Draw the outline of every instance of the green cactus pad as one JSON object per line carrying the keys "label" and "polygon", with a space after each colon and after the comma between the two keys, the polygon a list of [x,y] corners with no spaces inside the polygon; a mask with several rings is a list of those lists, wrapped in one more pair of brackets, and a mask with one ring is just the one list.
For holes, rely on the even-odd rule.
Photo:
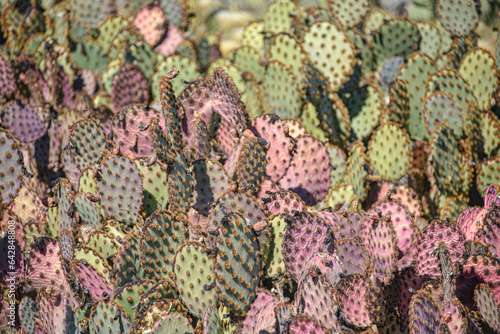
{"label": "green cactus pad", "polygon": [[165,316],[156,323],[152,328],[152,333],[165,334],[194,334],[195,332],[189,320],[184,315],[176,313],[172,313]]}
{"label": "green cactus pad", "polygon": [[107,1],[100,3],[94,2],[90,2],[83,0],[72,0],[70,3],[70,8],[71,18],[82,21],[87,27],[92,28],[97,28],[100,24],[104,22],[106,18],[110,15],[113,9],[113,1]]}
{"label": "green cactus pad", "polygon": [[340,25],[334,17],[331,11],[329,11],[325,2],[322,7],[318,6],[312,6],[302,7],[294,17],[293,16],[292,30],[295,36],[299,38],[302,41],[305,33],[310,26],[315,23],[321,21],[331,21],[336,23],[340,28]]}
{"label": "green cactus pad", "polygon": [[375,86],[371,85],[366,85],[351,92],[350,98],[344,101],[346,106],[349,111],[351,122],[351,129],[358,139],[364,139],[368,137],[379,122],[382,113],[384,108],[383,96],[379,89]]}
{"label": "green cactus pad", "polygon": [[436,91],[426,98],[424,104],[422,114],[423,112],[423,120],[429,136],[431,136],[435,129],[438,122],[444,122],[452,129],[457,136],[461,136],[462,132],[464,114],[451,96],[445,92],[441,91]]}
{"label": "green cactus pad", "polygon": [[183,90],[185,86],[185,81],[190,81],[196,79],[200,74],[198,71],[198,65],[196,61],[187,57],[175,55],[166,58],[156,66],[155,72],[151,80],[152,101],[160,101],[159,89],[160,85],[160,77],[166,74],[173,68],[177,68],[179,71],[179,75],[171,81],[175,93],[180,94]]}
{"label": "green cactus pad", "polygon": [[208,227],[210,231],[216,231],[221,225],[224,215],[224,211],[239,213],[243,217],[249,220],[251,226],[265,220],[266,216],[266,211],[253,196],[246,192],[237,192],[229,191],[222,195],[216,203],[214,208],[211,211],[209,217]]}
{"label": "green cactus pad", "polygon": [[176,152],[169,139],[164,132],[160,124],[160,119],[157,117],[153,117],[150,122],[148,129],[151,139],[152,145],[156,153],[158,159],[167,164],[172,164],[176,156]]}
{"label": "green cactus pad", "polygon": [[128,23],[126,19],[125,19],[120,16],[108,16],[104,22],[99,26],[99,37],[96,41],[101,47],[107,50],[116,36],[127,27]]}
{"label": "green cactus pad", "polygon": [[172,212],[185,216],[190,208],[196,200],[195,185],[195,176],[183,155],[177,155],[175,160],[172,165],[172,170],[171,170],[167,180],[169,201],[169,207]]}
{"label": "green cactus pad", "polygon": [[162,207],[167,207],[169,200],[168,194],[166,191],[168,174],[166,168],[158,162],[156,162],[148,166],[148,163],[143,162],[138,164],[139,171],[143,177],[143,184],[144,188],[143,195],[142,207],[146,212],[146,216],[150,216],[158,207],[158,203]]}
{"label": "green cactus pad", "polygon": [[259,137],[253,137],[245,138],[240,151],[233,175],[233,180],[237,183],[239,191],[247,191],[254,194],[259,189],[266,176],[267,158],[266,152],[269,144],[264,139],[264,144]]}
{"label": "green cactus pad", "polygon": [[260,56],[264,55],[264,36],[263,32],[265,29],[265,24],[261,21],[254,21],[247,25],[244,30],[241,41],[241,45],[251,47],[255,49],[259,54]]}
{"label": "green cactus pad", "polygon": [[[306,78],[308,83],[307,88],[307,98],[315,107],[320,128],[324,133],[330,142],[342,148],[350,133],[350,123],[349,112],[344,103],[337,94],[329,92],[327,95],[324,90],[328,87],[327,79],[322,74],[308,63],[306,67]],[[307,116],[303,114],[303,118]]]}
{"label": "green cactus pad", "polygon": [[379,174],[381,178],[396,181],[405,175],[410,167],[411,149],[411,144],[409,136],[404,129],[400,128],[397,124],[387,123],[382,125],[375,131],[370,140],[368,147],[368,153],[371,166],[374,168],[375,172]]}
{"label": "green cactus pad", "polygon": [[0,206],[8,206],[15,198],[17,196],[22,185],[23,175],[22,169],[24,166],[20,159],[19,159],[21,152],[17,143],[13,136],[7,130],[0,130],[0,155],[2,166],[2,172],[0,172]]}
{"label": "green cactus pad", "polygon": [[458,139],[451,128],[442,123],[440,123],[435,130],[432,137],[432,145],[433,149],[431,153],[430,160],[433,167],[434,176],[439,190],[451,196],[456,196],[470,186],[464,174],[467,166],[466,156],[461,153]]}
{"label": "green cactus pad", "polygon": [[119,254],[116,259],[114,268],[111,276],[116,286],[123,286],[129,282],[133,281],[137,281],[145,278],[144,267],[141,263],[143,256],[142,252],[140,248],[139,237],[138,233],[133,233],[124,238],[122,247]]}
{"label": "green cactus pad", "polygon": [[27,334],[34,334],[36,326],[35,318],[36,314],[36,307],[35,303],[32,299],[28,297],[24,297],[19,305],[19,318],[23,331]]}
{"label": "green cactus pad", "polygon": [[376,67],[378,67],[386,60],[391,57],[406,57],[414,51],[418,50],[418,46],[420,38],[419,30],[413,22],[403,19],[394,19],[386,21],[372,37],[373,39],[371,44],[376,63]]}
{"label": "green cactus pad", "polygon": [[187,238],[187,232],[184,221],[170,212],[163,210],[159,210],[154,213],[148,218],[144,224],[140,242],[141,251],[144,255],[142,262],[145,272],[153,279],[160,279],[167,278],[172,266],[174,257],[177,251]]}
{"label": "green cactus pad", "polygon": [[251,227],[246,224],[245,218],[238,213],[228,213],[224,218],[219,229],[219,235],[217,238],[218,253],[215,262],[216,286],[217,297],[221,303],[230,309],[235,316],[244,316],[249,309],[252,301],[256,296],[256,288],[258,287],[260,279],[260,272],[262,265],[260,258],[261,251],[256,237]]}
{"label": "green cactus pad", "polygon": [[63,179],[57,184],[56,195],[58,202],[57,221],[61,229],[67,229],[73,231],[76,225],[76,221],[74,213],[76,208],[74,206],[74,202],[75,194],[68,180],[67,179]]}
{"label": "green cactus pad", "polygon": [[468,83],[462,78],[458,72],[450,68],[445,68],[440,71],[431,75],[428,79],[426,90],[426,98],[436,91],[444,91],[449,94],[460,108],[463,115],[467,108],[469,103],[476,100],[472,90]]}
{"label": "green cactus pad", "polygon": [[153,280],[141,280],[136,282],[130,282],[119,288],[115,292],[113,298],[116,303],[123,308],[123,310],[127,316],[132,322],[135,318],[136,308],[134,307],[140,303],[141,297],[151,289],[157,282]]}
{"label": "green cactus pad", "polygon": [[263,29],[266,33],[277,34],[284,32],[289,32],[290,28],[292,25],[292,17],[289,15],[294,15],[298,12],[299,8],[295,0],[275,0],[268,6],[264,15],[263,19],[264,29]]}
{"label": "green cactus pad", "polygon": [[397,79],[389,86],[388,90],[388,94],[390,102],[389,107],[387,110],[388,121],[396,123],[402,125],[403,128],[408,129],[408,125],[410,114],[409,94],[408,89],[408,84],[403,80]]}
{"label": "green cactus pad", "polygon": [[254,48],[254,46],[244,45],[236,50],[235,51],[233,64],[245,71],[249,71],[254,75],[257,80],[260,80],[264,74],[265,70],[264,66],[260,65],[260,56],[261,58],[260,49],[259,51]]}
{"label": "green cactus pad", "polygon": [[461,0],[457,1],[449,0],[438,0],[436,6],[436,14],[443,27],[453,35],[458,36],[466,36],[473,32],[478,24],[480,15],[479,10],[480,5],[478,1],[465,1]]}
{"label": "green cactus pad", "polygon": [[416,24],[419,30],[421,38],[420,45],[420,51],[426,54],[432,59],[436,59],[440,55],[441,39],[441,35],[439,29],[431,22],[418,22]]}
{"label": "green cactus pad", "polygon": [[500,156],[496,156],[488,160],[483,161],[479,166],[477,170],[477,186],[478,190],[482,193],[489,185],[495,185],[496,189],[500,189],[500,174],[499,170],[500,162]]}
{"label": "green cactus pad", "polygon": [[82,223],[88,224],[95,229],[100,229],[102,222],[102,217],[100,212],[101,208],[100,205],[89,200],[87,196],[88,193],[81,193],[76,194],[74,201],[77,213],[79,218]]}
{"label": "green cactus pad", "polygon": [[315,106],[311,102],[307,102],[307,103],[303,108],[302,114],[299,120],[302,126],[306,129],[308,134],[317,139],[323,142],[329,141],[325,133],[326,132],[321,129],[322,123],[318,117],[318,113]]}
{"label": "green cactus pad", "polygon": [[313,24],[305,34],[303,46],[313,66],[315,67],[328,79],[330,87],[335,92],[345,84],[353,73],[356,62],[355,57],[355,47],[343,30],[338,29],[334,24],[327,22],[321,22]]}
{"label": "green cactus pad", "polygon": [[180,298],[187,307],[191,313],[200,318],[204,316],[208,309],[216,304],[216,296],[214,287],[215,281],[215,277],[213,277],[213,258],[206,254],[207,249],[203,244],[196,242],[190,242],[180,248],[175,256],[172,269],[175,276],[175,282],[178,289]]}
{"label": "green cactus pad", "polygon": [[407,63],[401,68],[397,78],[403,80],[407,83],[407,89],[409,96],[410,111],[408,127],[410,135],[422,139],[426,136],[426,132],[422,118],[422,107],[426,92],[426,86],[432,73],[434,73],[437,69],[433,60],[425,54],[418,52],[416,52],[407,57]]}
{"label": "green cactus pad", "polygon": [[91,39],[85,39],[76,44],[76,48],[71,54],[71,58],[79,68],[93,70],[91,71],[95,72],[103,73],[106,68],[107,64],[104,51],[102,47],[95,40]]}
{"label": "green cactus pad", "polygon": [[306,55],[304,50],[297,38],[286,33],[280,33],[274,37],[269,48],[269,60],[271,61],[276,60],[281,62],[290,68],[291,71],[295,76],[300,78],[303,71],[303,67],[305,63],[306,59]]}
{"label": "green cactus pad", "polygon": [[93,307],[89,323],[89,329],[91,333],[99,334],[120,333],[129,333],[131,326],[129,319],[128,320],[125,312],[116,302],[108,300],[109,301],[100,301]]}
{"label": "green cactus pad", "polygon": [[361,23],[370,10],[371,9],[369,1],[365,0],[359,0],[351,2],[345,2],[341,0],[329,0],[328,3],[330,9],[334,15],[339,21],[346,30],[356,26]]}
{"label": "green cactus pad", "polygon": [[89,235],[87,244],[91,247],[98,251],[100,255],[106,259],[115,254],[120,250],[118,242],[115,239],[113,235],[100,231],[94,231]]}
{"label": "green cactus pad", "polygon": [[352,185],[354,194],[360,199],[364,198],[366,192],[365,177],[367,176],[367,172],[364,167],[367,162],[367,158],[365,154],[366,150],[362,142],[355,142],[350,149],[349,154],[347,161],[347,180],[349,185]]}
{"label": "green cactus pad", "polygon": [[286,218],[291,216],[284,214],[279,214],[268,218],[267,222],[268,224],[270,236],[270,251],[269,255],[266,260],[264,267],[266,274],[270,277],[277,277],[284,274],[286,269],[284,263],[282,250],[283,248],[282,244],[286,226],[287,226]]}
{"label": "green cactus pad", "polygon": [[266,71],[263,77],[264,105],[266,106],[268,114],[269,113],[275,114],[282,118],[298,118],[301,110],[301,106],[303,95],[300,85],[300,79],[291,71],[290,67],[279,61],[271,61],[267,67]]}
{"label": "green cactus pad", "polygon": [[471,89],[476,98],[481,109],[488,109],[490,106],[490,101],[499,83],[499,76],[495,58],[487,51],[483,49],[477,48],[468,52],[463,58],[459,70],[459,74],[468,82]]}
{"label": "green cactus pad", "polygon": [[485,144],[485,139],[482,132],[482,126],[483,114],[476,103],[472,101],[468,105],[466,112],[465,120],[465,124],[463,128],[464,133],[466,137],[465,142],[468,148],[472,155],[472,157],[476,163],[480,161],[483,156],[484,158],[485,150],[484,148]]}
{"label": "green cactus pad", "polygon": [[70,145],[71,153],[77,167],[81,171],[96,163],[105,148],[106,141],[105,138],[105,133],[97,121],[93,119],[86,119],[79,121],[72,125],[70,137],[70,143],[74,143],[74,145]]}
{"label": "green cactus pad", "polygon": [[497,153],[500,147],[500,121],[491,111],[486,111],[481,114],[481,129],[482,135],[484,139],[484,148],[485,154],[489,157],[494,157]]}
{"label": "green cactus pad", "polygon": [[111,268],[107,261],[93,248],[88,246],[80,246],[74,249],[74,259],[89,264],[102,276],[107,280],[111,271]]}
{"label": "green cactus pad", "polygon": [[97,182],[98,194],[101,199],[101,204],[107,216],[112,219],[128,224],[135,223],[138,215],[142,200],[143,186],[143,182],[142,177],[135,163],[127,158],[119,156],[109,155],[102,160],[100,167],[100,178]]}

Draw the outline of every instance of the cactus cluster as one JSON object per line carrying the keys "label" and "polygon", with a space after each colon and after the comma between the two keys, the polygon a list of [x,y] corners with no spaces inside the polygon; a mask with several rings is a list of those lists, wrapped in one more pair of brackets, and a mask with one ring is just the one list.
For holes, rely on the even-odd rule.
{"label": "cactus cluster", "polygon": [[129,1],[67,0],[63,1],[9,0],[0,3],[0,250],[0,333],[52,334],[69,333],[245,334],[360,333],[500,333],[500,39],[496,37],[498,4],[486,1],[442,0],[414,1],[273,0],[264,11],[258,9],[266,0],[201,3],[195,0]]}

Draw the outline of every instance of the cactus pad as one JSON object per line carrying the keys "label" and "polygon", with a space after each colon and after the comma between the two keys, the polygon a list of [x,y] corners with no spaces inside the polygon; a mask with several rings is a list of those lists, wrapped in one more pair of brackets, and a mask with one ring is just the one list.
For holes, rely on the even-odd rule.
{"label": "cactus pad", "polygon": [[138,215],[142,200],[143,184],[142,176],[134,162],[124,157],[110,155],[103,159],[100,166],[100,177],[97,182],[98,194],[101,199],[101,204],[107,216],[124,223],[134,223]]}
{"label": "cactus pad", "polygon": [[217,298],[236,315],[243,316],[249,310],[251,303],[256,296],[256,287],[258,286],[260,279],[259,273],[262,266],[260,259],[260,248],[256,237],[252,229],[247,225],[243,216],[237,213],[227,214],[224,218],[219,230],[220,234],[217,238],[218,255],[215,261],[216,286]]}
{"label": "cactus pad", "polygon": [[312,213],[300,212],[292,218],[285,228],[285,233],[283,239],[283,257],[287,271],[294,277],[298,278],[304,269],[304,263],[314,254],[326,251],[329,245],[332,241],[330,228],[325,221]]}
{"label": "cactus pad", "polygon": [[173,263],[173,272],[175,276],[176,285],[179,291],[179,295],[184,304],[187,306],[191,313],[200,318],[204,317],[209,308],[216,304],[215,291],[214,287],[215,283],[215,279],[213,276],[213,258],[209,257],[206,252],[207,248],[202,244],[195,242],[190,242],[180,248],[175,256]]}
{"label": "cactus pad", "polygon": [[[157,111],[145,105],[136,104],[128,106],[122,109],[115,114],[112,127],[113,141],[118,144],[122,152],[131,151],[134,157],[149,157],[154,151],[151,147],[151,139],[147,136],[147,132],[141,131],[141,124],[149,125],[150,120],[154,117],[160,116]],[[162,130],[166,129],[162,117],[159,121],[159,125]]]}
{"label": "cactus pad", "polygon": [[273,60],[269,64],[263,77],[264,102],[267,107],[267,112],[274,114],[282,118],[296,118],[299,116],[303,93],[300,87],[300,81],[287,65],[277,60]]}
{"label": "cactus pad", "polygon": [[21,141],[26,143],[33,142],[40,138],[48,131],[33,106],[15,101],[11,101],[4,105],[2,110],[3,126],[11,132],[11,134]]}
{"label": "cactus pad", "polygon": [[293,139],[288,134],[287,129],[289,128],[284,121],[277,116],[266,114],[254,119],[251,124],[250,128],[254,133],[255,135],[264,139],[268,142],[270,146],[267,152],[267,173],[274,182],[278,181],[285,173],[289,165],[292,158],[292,151],[294,143]]}
{"label": "cactus pad", "polygon": [[20,160],[21,152],[14,138],[8,131],[2,130],[0,132],[0,156],[2,164],[2,172],[0,172],[0,204],[3,206],[10,204],[15,198],[17,196],[22,185],[24,163]]}
{"label": "cactus pad", "polygon": [[497,299],[495,299],[494,295],[489,287],[485,284],[479,284],[475,290],[475,300],[478,307],[479,311],[488,324],[492,329],[496,331],[500,331],[500,304]]}
{"label": "cactus pad", "polygon": [[146,221],[143,230],[143,235],[141,239],[141,251],[144,255],[142,262],[145,271],[151,278],[158,279],[167,278],[172,266],[175,254],[186,238],[186,229],[183,221],[170,212],[163,209],[152,214]]}
{"label": "cactus pad", "polygon": [[466,36],[473,32],[478,24],[480,15],[478,11],[479,7],[480,7],[479,2],[473,1],[462,1],[438,0],[436,6],[436,14],[443,27],[453,35],[458,36]]}
{"label": "cactus pad", "polygon": [[411,151],[410,140],[409,136],[404,129],[399,128],[396,124],[387,123],[379,127],[372,136],[368,147],[368,151],[371,164],[376,172],[384,179],[397,180],[404,176],[407,172],[410,166]]}
{"label": "cactus pad", "polygon": [[[289,168],[279,183],[281,187],[296,192],[304,201],[307,205],[313,205],[322,200],[326,197],[330,183],[330,179],[331,167],[327,150],[324,144],[311,137],[302,137],[297,140],[296,149],[297,153],[293,157]],[[309,162],[314,162],[314,170],[309,170],[306,164]],[[301,174],[307,180],[305,184],[302,180]]]}
{"label": "cactus pad", "polygon": [[[349,39],[343,30],[338,29],[333,23],[325,22],[318,22],[311,26],[304,36],[304,42],[303,46],[313,66],[317,68],[328,80],[333,91],[337,91],[348,80],[350,75],[354,72],[354,67],[356,63],[354,51],[355,47]],[[343,64],[340,66],[332,66],[333,63]],[[325,59],[330,59],[330,62],[325,62]]]}
{"label": "cactus pad", "polygon": [[199,160],[194,162],[191,167],[196,181],[196,185],[195,190],[197,194],[196,201],[193,206],[198,212],[207,216],[210,210],[210,205],[218,200],[223,194],[231,189],[233,185],[224,168],[221,164],[216,161],[207,159],[208,160]]}
{"label": "cactus pad", "polygon": [[456,224],[452,222],[442,221],[435,221],[424,229],[419,237],[414,242],[412,247],[416,247],[416,253],[414,254],[414,258],[417,262],[416,267],[418,273],[423,277],[432,279],[440,277],[440,272],[437,255],[433,255],[435,249],[440,241],[444,241],[450,250],[451,259],[455,263],[463,263],[464,261],[463,256],[466,251],[465,237]]}

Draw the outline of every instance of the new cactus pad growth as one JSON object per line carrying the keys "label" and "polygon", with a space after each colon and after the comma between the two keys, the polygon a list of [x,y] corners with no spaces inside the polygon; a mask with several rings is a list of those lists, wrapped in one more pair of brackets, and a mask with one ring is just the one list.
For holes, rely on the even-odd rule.
{"label": "new cactus pad growth", "polygon": [[[289,334],[414,333],[486,334],[500,332],[500,54],[498,4],[493,1],[433,0],[429,1],[297,0],[211,1],[32,1],[10,0],[0,4],[0,246],[0,331],[7,334],[122,333]],[[8,305],[13,305],[14,326],[10,326]]]}

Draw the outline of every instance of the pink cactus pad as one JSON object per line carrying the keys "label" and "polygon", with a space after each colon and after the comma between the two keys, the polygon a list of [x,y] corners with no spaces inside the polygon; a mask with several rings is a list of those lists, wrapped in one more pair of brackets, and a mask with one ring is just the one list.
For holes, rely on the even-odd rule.
{"label": "pink cactus pad", "polygon": [[265,195],[261,199],[267,209],[271,215],[282,213],[290,214],[294,211],[302,211],[305,205],[301,198],[295,193],[291,191],[285,190],[279,190],[281,191],[271,192]]}
{"label": "pink cactus pad", "polygon": [[410,307],[410,333],[414,334],[421,333],[438,333],[441,316],[440,310],[429,294],[424,291],[419,291],[412,299]]}
{"label": "pink cactus pad", "polygon": [[434,250],[437,249],[439,242],[444,241],[450,252],[453,263],[464,263],[464,255],[466,251],[466,240],[464,235],[453,221],[434,221],[424,229],[419,237],[415,240],[413,245],[416,249],[414,256],[414,260],[416,260],[416,268],[419,275],[428,279],[438,279],[441,273],[439,266],[437,254]]}
{"label": "pink cactus pad", "polygon": [[126,106],[134,104],[143,104],[147,103],[149,98],[148,88],[148,82],[138,66],[132,63],[127,63],[122,66],[114,76],[112,85],[111,98],[113,105],[114,112],[116,113]]}
{"label": "pink cactus pad", "polygon": [[47,287],[57,287],[60,291],[65,291],[66,278],[63,271],[61,259],[58,254],[60,251],[59,244],[54,240],[49,238],[42,237],[35,239],[31,246],[26,280],[31,287],[38,290]]}
{"label": "pink cactus pad", "polygon": [[369,213],[373,215],[378,215],[379,213],[382,215],[389,215],[397,237],[398,257],[400,260],[408,251],[414,238],[414,234],[416,233],[417,229],[412,217],[407,209],[399,202],[395,200],[382,200],[373,205]]}
{"label": "pink cactus pad", "polygon": [[174,54],[177,48],[184,40],[181,32],[176,26],[172,24],[168,24],[168,30],[167,28],[168,33],[166,37],[157,45],[154,52],[167,57],[171,55]]}
{"label": "pink cactus pad", "polygon": [[146,42],[154,48],[162,39],[167,31],[168,24],[166,20],[164,12],[162,8],[159,4],[153,4],[144,4],[136,13],[132,22],[134,26],[139,32],[143,37]]}
{"label": "pink cactus pad", "polygon": [[288,134],[286,127],[285,122],[276,115],[267,114],[258,117],[251,122],[250,129],[255,135],[264,139],[269,142],[270,146],[269,150],[267,152],[267,158],[268,162],[267,169],[267,173],[271,179],[271,180],[276,182],[285,175],[292,158],[292,152],[295,142]]}
{"label": "pink cactus pad", "polygon": [[282,188],[294,191],[302,198],[307,205],[313,205],[323,200],[327,195],[330,185],[330,181],[331,167],[330,160],[326,146],[318,140],[312,137],[301,137],[297,139],[296,150],[297,153],[293,155],[292,160],[285,175],[280,179],[279,183]]}
{"label": "pink cactus pad", "polygon": [[283,240],[283,257],[287,271],[297,279],[304,269],[304,264],[313,254],[325,252],[332,241],[330,229],[329,225],[316,215],[305,212],[300,212],[293,216],[286,228]]}
{"label": "pink cactus pad", "polygon": [[329,282],[327,278],[317,271],[318,268],[313,265],[306,269],[307,272],[299,283],[296,299],[296,306],[300,313],[309,316],[314,317],[322,323],[325,327],[336,330],[340,330],[339,320],[337,316],[338,304],[339,302],[336,297],[334,288]]}

